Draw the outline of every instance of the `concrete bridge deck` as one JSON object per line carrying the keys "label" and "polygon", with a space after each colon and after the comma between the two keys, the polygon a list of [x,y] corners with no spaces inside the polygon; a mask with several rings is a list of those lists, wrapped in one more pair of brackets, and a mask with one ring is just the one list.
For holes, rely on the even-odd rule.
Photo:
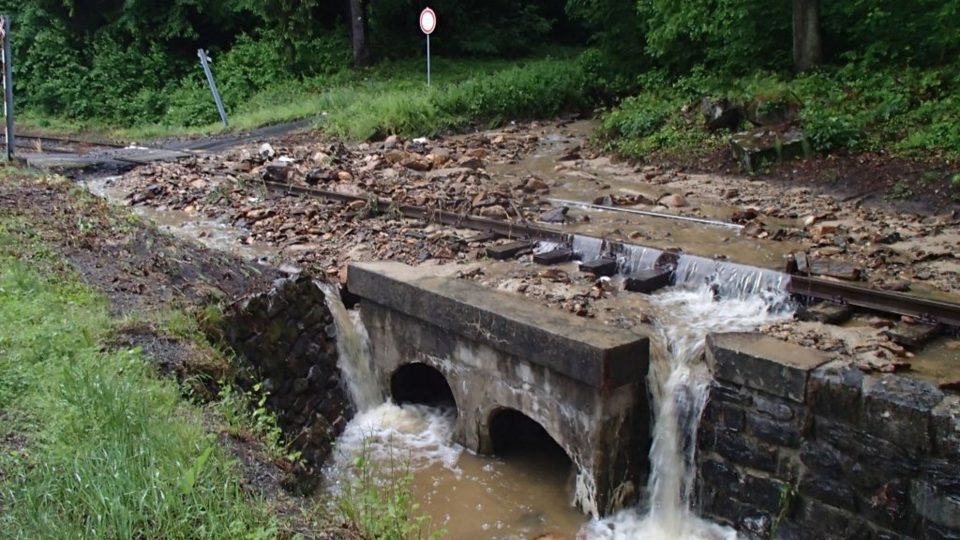
{"label": "concrete bridge deck", "polygon": [[[646,337],[587,319],[542,308],[522,298],[449,276],[424,274],[424,270],[396,263],[361,263],[349,267],[349,291],[361,298],[361,313],[372,343],[372,369],[382,386],[394,395],[412,390],[404,386],[430,383],[423,366],[441,374],[457,407],[456,441],[475,452],[489,454],[497,444],[491,429],[499,413],[517,411],[539,424],[566,453],[577,468],[576,504],[587,513],[603,516],[634,502],[647,476],[650,414],[645,383],[649,362],[649,342]],[[418,396],[429,396],[429,389],[420,389]],[[412,378],[410,369],[419,369]]]}

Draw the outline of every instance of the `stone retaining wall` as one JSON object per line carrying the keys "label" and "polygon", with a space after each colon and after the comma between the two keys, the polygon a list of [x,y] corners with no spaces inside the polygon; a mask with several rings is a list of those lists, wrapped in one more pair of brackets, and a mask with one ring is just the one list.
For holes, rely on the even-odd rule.
{"label": "stone retaining wall", "polygon": [[343,430],[353,411],[337,365],[338,354],[335,324],[322,292],[308,276],[279,282],[269,293],[248,298],[227,311],[223,326],[225,339],[239,357],[242,371],[239,377],[241,384],[248,387],[260,381],[269,395],[266,405],[277,417],[279,425],[293,448],[300,451],[308,469],[303,476],[308,477],[320,469],[331,451],[333,442]]}
{"label": "stone retaining wall", "polygon": [[706,353],[717,377],[698,432],[698,495],[702,514],[756,537],[791,539],[960,539],[960,396],[940,391],[935,385],[896,374],[868,375],[835,362],[813,351],[750,333],[710,336]]}

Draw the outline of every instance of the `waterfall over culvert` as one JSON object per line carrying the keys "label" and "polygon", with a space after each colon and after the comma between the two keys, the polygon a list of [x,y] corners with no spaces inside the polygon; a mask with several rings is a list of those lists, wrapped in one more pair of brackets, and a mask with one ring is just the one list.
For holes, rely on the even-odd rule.
{"label": "waterfall over culvert", "polygon": [[784,279],[779,273],[691,257],[680,257],[675,279],[677,285],[651,297],[656,313],[655,334],[651,342],[651,367],[647,382],[654,409],[653,441],[650,453],[651,473],[647,488],[647,498],[642,508],[628,510],[610,518],[592,523],[584,530],[587,538],[610,540],[717,540],[738,538],[736,531],[700,519],[692,507],[696,470],[697,429],[709,394],[712,377],[703,355],[707,335],[714,333],[752,331],[764,324],[792,316]]}
{"label": "waterfall over culvert", "polygon": [[[697,431],[713,379],[703,355],[708,334],[747,331],[791,315],[785,276],[776,272],[682,255],[677,260],[673,286],[649,297],[654,323],[651,338],[651,365],[647,381],[654,418],[653,440],[649,457],[651,472],[641,506],[580,526],[587,519],[572,510],[568,482],[555,462],[528,460],[521,464],[475,456],[453,442],[456,420],[456,405],[433,400],[435,387],[426,373],[410,372],[423,385],[410,389],[411,403],[384,402],[379,389],[366,387],[376,384],[366,334],[357,316],[344,308],[336,295],[331,306],[343,343],[340,348],[343,375],[359,410],[339,440],[329,475],[334,483],[346,481],[352,463],[359,454],[383,463],[404,462],[407,471],[414,472],[414,493],[439,527],[447,528],[449,538],[525,539],[548,530],[578,531],[577,539],[632,540],[704,540],[737,539],[736,531],[699,518],[693,505],[696,468]],[[619,253],[621,269],[635,271],[652,268],[663,254],[657,249],[639,248]],[[581,241],[577,248],[599,253],[600,243]]]}

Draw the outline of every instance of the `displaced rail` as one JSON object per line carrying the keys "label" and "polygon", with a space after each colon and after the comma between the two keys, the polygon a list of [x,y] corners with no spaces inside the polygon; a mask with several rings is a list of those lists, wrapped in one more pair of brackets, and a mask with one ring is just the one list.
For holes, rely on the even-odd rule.
{"label": "displaced rail", "polygon": [[[791,274],[788,289],[791,294],[890,314],[910,316],[922,320],[960,328],[960,304],[936,300],[900,293],[873,289],[828,279]],[[405,217],[475,230],[508,238],[539,240],[569,244],[573,238],[571,234],[527,223],[519,224],[410,205],[397,205],[390,199],[377,199],[377,203],[383,207],[393,207]],[[264,185],[273,191],[292,193],[322,199],[342,202],[371,201],[365,197],[265,180]],[[630,246],[640,248],[645,246],[602,239],[611,248]]]}

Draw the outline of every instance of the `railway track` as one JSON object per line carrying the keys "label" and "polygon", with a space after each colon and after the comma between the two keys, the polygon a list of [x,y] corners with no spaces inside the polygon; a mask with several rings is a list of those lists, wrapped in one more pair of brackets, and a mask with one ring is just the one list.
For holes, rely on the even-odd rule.
{"label": "railway track", "polygon": [[[107,141],[97,140],[85,140],[72,138],[45,136],[26,134],[16,134],[14,138],[14,143],[17,148],[28,149],[36,149],[38,142],[42,148],[68,148],[72,146],[97,147],[111,149],[120,149],[125,148],[125,145]],[[4,135],[0,134],[0,143],[5,143],[6,139]]]}
{"label": "railway track", "polygon": [[[912,317],[922,321],[960,328],[960,304],[929,299],[913,295],[874,289],[834,280],[795,274],[790,274],[789,293],[802,297],[821,300],[887,314]],[[489,233],[504,238],[554,242],[569,245],[573,238],[572,234],[528,223],[519,224],[410,205],[396,205],[390,199],[378,199],[378,204],[384,208],[392,207],[406,217]],[[364,197],[264,180],[264,184],[270,191],[296,194],[326,200],[343,202],[370,201]],[[640,245],[607,240],[607,246],[615,251],[627,247],[644,248]]]}

